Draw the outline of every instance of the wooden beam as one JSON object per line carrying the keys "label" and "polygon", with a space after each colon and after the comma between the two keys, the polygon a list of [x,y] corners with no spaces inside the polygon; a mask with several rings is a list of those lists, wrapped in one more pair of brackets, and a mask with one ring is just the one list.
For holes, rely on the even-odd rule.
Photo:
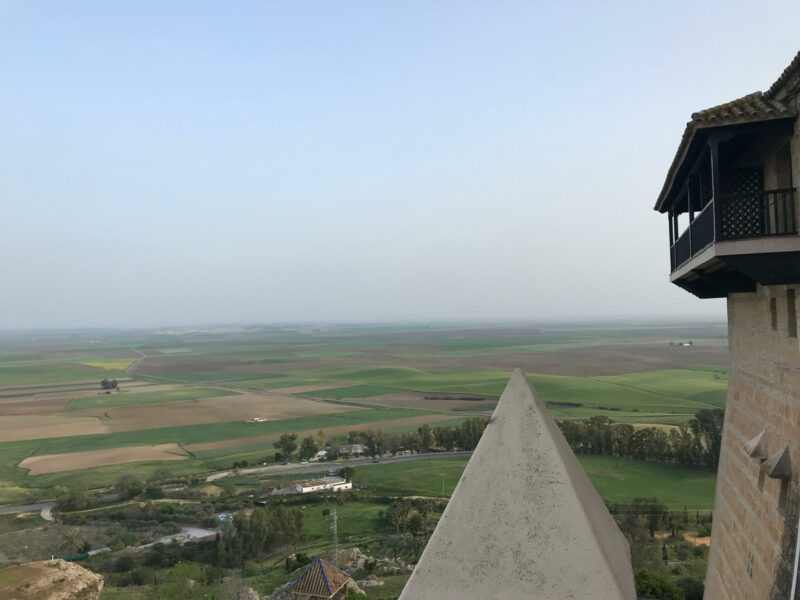
{"label": "wooden beam", "polygon": [[717,139],[712,139],[709,143],[709,156],[711,164],[711,175],[712,197],[714,216],[714,230],[715,234],[714,241],[721,239],[722,222],[721,221],[721,207],[719,203],[721,194],[720,171],[718,147],[718,143]]}

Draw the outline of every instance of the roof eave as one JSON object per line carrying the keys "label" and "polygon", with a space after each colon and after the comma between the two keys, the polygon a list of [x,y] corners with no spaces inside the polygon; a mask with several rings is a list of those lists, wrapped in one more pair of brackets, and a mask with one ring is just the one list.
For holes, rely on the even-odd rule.
{"label": "roof eave", "polygon": [[698,133],[729,127],[794,118],[797,116],[797,112],[793,110],[768,116],[751,119],[746,118],[718,123],[688,123],[687,127],[675,158],[669,170],[667,178],[654,206],[654,210],[664,214],[671,207],[666,203],[675,183],[675,180]]}

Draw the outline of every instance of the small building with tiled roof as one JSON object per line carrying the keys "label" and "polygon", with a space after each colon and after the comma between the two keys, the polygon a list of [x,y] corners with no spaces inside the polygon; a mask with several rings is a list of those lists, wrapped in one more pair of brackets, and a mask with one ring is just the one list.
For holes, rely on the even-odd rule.
{"label": "small building with tiled roof", "polygon": [[347,597],[348,585],[351,581],[348,575],[319,556],[290,587],[291,596],[293,600],[317,600],[324,599],[339,600]]}

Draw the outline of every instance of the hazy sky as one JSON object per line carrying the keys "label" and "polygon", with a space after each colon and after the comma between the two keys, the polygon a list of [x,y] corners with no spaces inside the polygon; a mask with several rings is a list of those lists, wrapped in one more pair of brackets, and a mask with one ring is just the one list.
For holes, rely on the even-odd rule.
{"label": "hazy sky", "polygon": [[797,2],[751,1],[521,2],[89,2],[0,1],[0,328],[96,326],[139,326],[245,322],[580,318],[610,316],[724,317],[724,301],[697,299],[668,283],[667,220],[651,210],[691,112],[769,87],[797,52]]}

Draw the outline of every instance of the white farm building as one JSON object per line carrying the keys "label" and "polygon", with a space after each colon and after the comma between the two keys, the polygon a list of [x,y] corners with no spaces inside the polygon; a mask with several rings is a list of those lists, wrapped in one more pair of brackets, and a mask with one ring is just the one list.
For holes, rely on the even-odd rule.
{"label": "white farm building", "polygon": [[333,491],[335,492],[352,489],[352,483],[340,477],[331,476],[324,477],[314,480],[297,483],[295,487],[297,493],[305,493],[325,491]]}

